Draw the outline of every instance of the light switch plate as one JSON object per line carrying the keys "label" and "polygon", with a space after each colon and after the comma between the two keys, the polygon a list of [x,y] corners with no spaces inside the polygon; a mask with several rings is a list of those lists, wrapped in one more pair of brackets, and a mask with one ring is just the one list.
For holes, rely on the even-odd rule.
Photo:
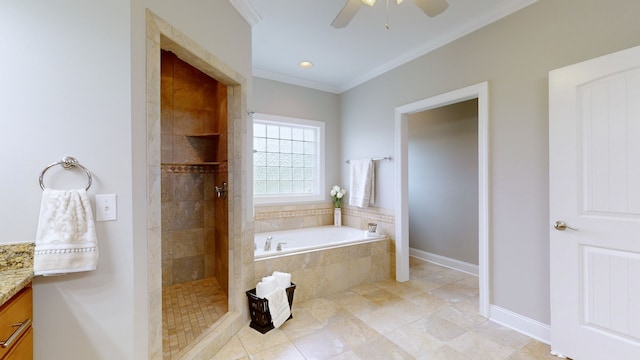
{"label": "light switch plate", "polygon": [[117,216],[117,209],[116,194],[98,194],[95,196],[96,200],[96,221],[112,221],[116,220]]}

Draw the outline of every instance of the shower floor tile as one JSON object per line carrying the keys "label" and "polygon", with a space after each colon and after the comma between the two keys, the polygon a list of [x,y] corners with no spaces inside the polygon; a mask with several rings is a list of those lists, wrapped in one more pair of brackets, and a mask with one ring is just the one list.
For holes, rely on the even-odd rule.
{"label": "shower floor tile", "polygon": [[170,359],[184,349],[196,338],[212,325],[227,312],[227,297],[214,277],[200,280],[163,286],[162,291],[163,351],[163,359]]}

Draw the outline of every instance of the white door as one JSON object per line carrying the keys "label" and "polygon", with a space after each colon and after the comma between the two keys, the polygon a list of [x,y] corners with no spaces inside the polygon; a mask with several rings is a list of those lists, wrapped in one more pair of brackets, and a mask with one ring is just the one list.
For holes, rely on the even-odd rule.
{"label": "white door", "polygon": [[550,198],[551,346],[553,352],[578,360],[599,359],[640,359],[640,46],[550,72],[549,78],[550,102],[549,130],[550,134]]}

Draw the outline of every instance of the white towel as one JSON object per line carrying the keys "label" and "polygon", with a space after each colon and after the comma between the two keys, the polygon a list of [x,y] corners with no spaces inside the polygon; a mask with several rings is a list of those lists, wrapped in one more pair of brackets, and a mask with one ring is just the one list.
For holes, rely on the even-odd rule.
{"label": "white towel", "polygon": [[289,273],[274,271],[272,275],[276,279],[277,283],[277,286],[285,289],[291,286],[291,274]]}
{"label": "white towel", "polygon": [[260,298],[266,298],[266,296],[275,290],[278,286],[276,278],[272,276],[266,276],[268,277],[263,277],[261,281],[256,285],[256,296]]}
{"label": "white towel", "polygon": [[372,159],[361,159],[357,160],[350,160],[350,188],[349,205],[357,206],[362,208],[366,208],[375,203],[375,168]]}
{"label": "white towel", "polygon": [[34,275],[58,275],[73,272],[95,270],[97,266],[98,256],[97,240],[94,221],[90,202],[84,189],[76,190],[60,190],[44,189],[42,198],[39,221],[35,243],[34,260]]}
{"label": "white towel", "polygon": [[287,296],[286,292],[283,288],[279,287],[277,289],[266,296],[268,303],[269,311],[271,315],[272,321],[275,328],[279,328],[289,317],[291,315]]}

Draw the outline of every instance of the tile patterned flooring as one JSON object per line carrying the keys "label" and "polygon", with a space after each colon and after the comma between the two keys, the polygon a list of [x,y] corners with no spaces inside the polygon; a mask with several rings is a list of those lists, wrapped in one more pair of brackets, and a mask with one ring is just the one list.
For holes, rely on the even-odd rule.
{"label": "tile patterned flooring", "polygon": [[315,359],[345,360],[350,359],[445,359],[449,360],[466,359],[504,359],[513,360],[536,359],[557,359],[549,354],[549,346],[477,315],[478,297],[478,284],[477,277],[411,258],[411,280],[405,283],[387,280],[354,288],[348,291],[299,303],[294,302],[292,312],[294,317],[282,326],[263,335],[246,325],[217,353],[214,359],[226,360],[237,359],[276,359],[280,360]]}
{"label": "tile patterned flooring", "polygon": [[162,295],[163,347],[163,359],[170,359],[176,355],[224,315],[227,311],[227,298],[215,278],[206,278],[201,280],[162,286]]}

